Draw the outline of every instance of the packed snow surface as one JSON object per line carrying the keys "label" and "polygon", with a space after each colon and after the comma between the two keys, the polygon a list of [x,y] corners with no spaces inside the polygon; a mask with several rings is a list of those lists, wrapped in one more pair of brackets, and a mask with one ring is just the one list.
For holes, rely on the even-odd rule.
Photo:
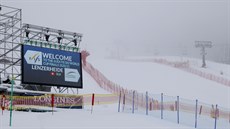
{"label": "packed snow surface", "polygon": [[60,110],[52,115],[52,112],[44,113],[20,112],[13,111],[13,116],[12,127],[9,127],[9,116],[10,116],[8,111],[4,112],[4,114],[0,116],[0,129],[100,129],[139,129],[148,129],[152,128],[156,129],[160,128],[165,129],[175,129],[179,128],[188,129],[192,129],[192,128],[158,119],[159,118],[150,117],[143,115],[124,113],[117,113],[117,105],[102,105],[100,106],[95,106],[92,115],[91,112],[91,107],[86,107],[81,110]]}
{"label": "packed snow surface", "polygon": [[[107,78],[125,88],[129,89],[133,89],[143,93],[147,91],[153,94],[158,94],[163,93],[167,95],[176,96],[192,100],[198,99],[209,104],[216,104],[228,108],[230,107],[230,88],[217,83],[183,71],[167,66],[150,62],[133,62],[108,59],[99,59],[90,57],[88,60],[92,65],[104,74]],[[114,128],[125,129],[133,129],[137,128],[148,129],[152,128],[173,129],[183,128],[184,129],[192,129],[193,127],[189,127],[173,122],[163,120],[151,116],[147,116],[144,114],[134,114],[122,112],[118,113],[117,110],[118,104],[114,104],[110,105],[102,105],[94,106],[93,112],[91,115],[91,106],[85,106],[84,109],[74,109],[70,110],[64,109],[55,109],[53,116],[51,112],[43,113],[23,112],[13,111],[13,116],[12,127],[9,127],[9,118],[10,116],[9,111],[4,111],[2,116],[0,114],[0,129],[16,129],[20,128],[41,129],[49,129],[53,128],[62,129],[74,128],[79,129],[89,129],[93,128],[116,129]],[[88,73],[83,72],[84,88],[79,90],[80,94],[96,93],[99,94],[109,93],[98,86],[96,82],[92,79]],[[223,67],[217,63],[209,62],[210,68],[205,70],[218,74],[219,69],[225,71],[223,76],[229,77],[228,65]],[[193,65],[193,67],[200,68],[199,65]],[[211,66],[214,70],[211,70]]]}
{"label": "packed snow surface", "polygon": [[[89,57],[89,61],[107,77],[107,78],[125,88],[130,89],[136,90],[144,93],[147,91],[153,94],[158,94],[163,93],[170,96],[179,96],[182,98],[193,100],[197,99],[200,101],[210,104],[217,104],[222,107],[230,108],[230,87],[220,84],[215,82],[181,70],[165,65],[160,64],[151,62],[131,62],[122,60],[108,59],[95,59]],[[221,70],[227,74],[221,75],[230,79],[229,75],[230,71],[230,65],[225,65],[212,62],[208,61],[207,64],[208,68],[204,69],[205,68],[200,68],[200,60],[190,59],[182,59],[185,60],[189,60],[191,66],[208,72],[212,72],[216,74]],[[169,57],[160,57],[168,60],[178,60],[180,59]],[[136,58],[140,60],[140,57]]]}

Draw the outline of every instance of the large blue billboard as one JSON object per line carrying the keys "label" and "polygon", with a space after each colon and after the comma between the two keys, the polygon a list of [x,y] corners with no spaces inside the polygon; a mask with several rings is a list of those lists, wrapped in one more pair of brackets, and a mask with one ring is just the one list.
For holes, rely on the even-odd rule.
{"label": "large blue billboard", "polygon": [[83,87],[82,82],[82,75],[81,58],[81,54],[76,52],[65,51],[61,50],[45,48],[27,45],[23,45],[22,48],[22,83],[25,84],[33,84],[44,85],[57,86],[68,87],[81,88]]}

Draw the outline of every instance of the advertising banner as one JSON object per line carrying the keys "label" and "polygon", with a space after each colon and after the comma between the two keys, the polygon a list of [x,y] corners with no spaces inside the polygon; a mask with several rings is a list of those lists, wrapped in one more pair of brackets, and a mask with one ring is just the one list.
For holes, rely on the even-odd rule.
{"label": "advertising banner", "polygon": [[81,58],[81,54],[76,52],[65,51],[61,50],[46,48],[39,47],[27,45],[23,45],[22,48],[22,83],[25,84],[36,84],[41,85],[60,86],[65,87],[82,88],[82,73]]}

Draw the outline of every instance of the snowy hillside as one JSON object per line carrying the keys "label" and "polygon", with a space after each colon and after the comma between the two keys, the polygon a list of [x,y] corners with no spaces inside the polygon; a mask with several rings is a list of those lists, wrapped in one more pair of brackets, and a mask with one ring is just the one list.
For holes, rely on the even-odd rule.
{"label": "snowy hillside", "polygon": [[[206,60],[206,66],[207,64],[206,68],[202,68],[201,66],[202,64],[202,60],[200,59],[184,57],[167,56],[160,56],[158,57],[140,57],[140,59],[147,58],[151,59],[152,58],[160,58],[167,59],[169,61],[175,61],[184,62],[188,61],[190,65],[190,66],[203,71],[211,73],[218,75],[222,75],[229,78],[230,78],[230,65],[228,64],[224,64]],[[221,73],[222,71],[222,74]]]}
{"label": "snowy hillside", "polygon": [[93,114],[90,113],[90,107],[86,107],[82,110],[60,110],[52,115],[52,113],[42,113],[20,112],[13,112],[13,128],[8,126],[9,122],[9,112],[4,112],[4,115],[0,115],[0,129],[20,129],[24,128],[33,129],[55,129],[53,128],[60,129],[99,129],[97,128],[104,129],[134,129],[132,128],[150,129],[148,128],[156,129],[160,128],[165,129],[193,129],[193,128],[162,120],[152,117],[148,117],[144,115],[136,115],[124,113],[117,113],[117,105],[103,105],[101,106],[95,106]]}
{"label": "snowy hillside", "polygon": [[[149,93],[156,94],[163,93],[172,96],[176,96],[178,95],[182,98],[186,98],[191,100],[198,99],[209,104],[216,104],[229,109],[230,93],[230,88],[217,83],[183,71],[164,65],[151,62],[133,62],[121,60],[103,59],[97,59],[89,57],[88,61],[96,68],[100,71],[110,80],[128,89],[133,89],[142,92],[148,91]],[[13,128],[41,128],[45,129],[56,128],[64,129],[73,128],[118,128],[122,129],[131,128],[153,128],[176,129],[180,128],[187,129],[192,129],[194,126],[186,126],[182,124],[176,124],[176,122],[161,120],[152,116],[146,116],[145,113],[139,114],[133,114],[125,112],[118,113],[117,110],[118,104],[114,104],[110,105],[98,105],[94,106],[93,114],[90,113],[91,109],[91,106],[86,106],[81,110],[67,110],[55,109],[58,111],[53,113],[41,113],[21,112],[13,111]],[[84,71],[83,74],[84,82],[84,88],[79,90],[79,94],[103,93],[107,94],[110,92],[101,89],[89,74]],[[0,118],[0,128],[2,129],[9,128],[9,112],[6,110]],[[211,124],[208,124],[208,127],[213,127],[213,121],[211,118]],[[167,116],[174,116],[174,115],[169,112],[168,112]],[[192,66],[199,69],[199,66],[194,65]],[[198,118],[202,120],[202,117]],[[192,119],[191,123],[193,123]]]}
{"label": "snowy hillside", "polygon": [[[167,121],[161,120],[157,118],[145,116],[145,115],[121,113],[117,113],[117,103],[112,105],[105,105],[95,106],[93,114],[90,114],[91,106],[85,106],[83,110],[65,110],[57,109],[53,116],[52,113],[41,113],[21,112],[13,111],[13,120],[12,124],[14,129],[23,128],[40,128],[44,129],[57,128],[63,129],[74,128],[82,129],[83,128],[101,128],[112,129],[117,128],[121,129],[132,128],[160,128],[169,129],[167,128],[174,129],[180,128],[189,129],[193,129],[190,127],[188,127]],[[79,94],[98,93],[108,93],[108,92],[100,88],[96,83],[90,76],[87,72],[83,72],[84,80],[84,89],[79,90]],[[4,111],[0,118],[0,129],[12,128],[9,125],[9,111]],[[107,59],[103,61],[107,64]],[[119,64],[119,60],[115,62]],[[117,71],[115,69],[111,71]]]}
{"label": "snowy hillside", "polygon": [[84,84],[83,89],[79,89],[79,94],[90,94],[94,93],[99,94],[110,94],[109,92],[104,90],[105,89],[100,88],[93,78],[87,73],[83,70],[83,86]]}
{"label": "snowy hillside", "polygon": [[[163,93],[168,95],[175,96],[179,95],[180,97],[193,100],[197,99],[204,102],[211,104],[217,104],[223,107],[230,108],[230,87],[225,86],[209,80],[200,77],[196,75],[179,70],[175,68],[164,65],[159,64],[150,62],[134,62],[124,61],[109,59],[94,59],[89,56],[89,61],[104,74],[107,78],[123,87],[136,90],[140,92],[145,92],[147,91],[154,94],[158,94]],[[230,65],[223,65],[211,62],[206,63],[211,68],[204,69],[208,72],[214,72],[215,74],[219,74],[212,69],[216,69],[220,68],[228,75],[221,75],[228,78],[229,69]],[[194,60],[192,60],[191,66],[201,70],[198,60],[194,65]],[[172,58],[165,58],[169,60],[172,60]],[[175,56],[173,59],[176,60]]]}

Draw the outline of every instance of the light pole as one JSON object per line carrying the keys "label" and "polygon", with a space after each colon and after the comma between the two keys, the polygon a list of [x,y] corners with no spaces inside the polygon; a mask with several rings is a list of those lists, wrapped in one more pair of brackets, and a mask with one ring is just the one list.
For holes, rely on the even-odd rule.
{"label": "light pole", "polygon": [[202,67],[205,68],[206,66],[205,57],[207,54],[205,50],[205,48],[211,48],[212,46],[212,42],[210,41],[195,41],[195,47],[197,48],[201,48],[202,62]]}

